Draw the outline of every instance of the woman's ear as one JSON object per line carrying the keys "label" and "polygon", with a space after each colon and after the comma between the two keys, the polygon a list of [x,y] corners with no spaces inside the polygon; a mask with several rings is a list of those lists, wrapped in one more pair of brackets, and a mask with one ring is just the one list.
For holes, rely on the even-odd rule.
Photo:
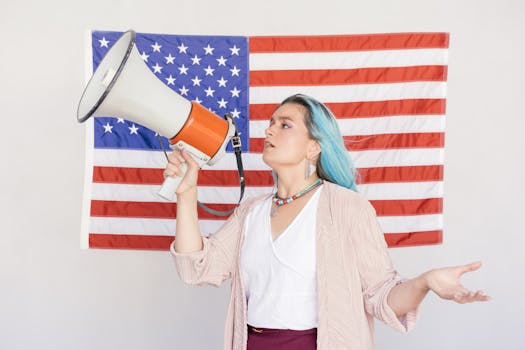
{"label": "woman's ear", "polygon": [[310,140],[308,147],[307,154],[307,159],[312,160],[317,160],[321,152],[321,147],[318,141],[316,140]]}

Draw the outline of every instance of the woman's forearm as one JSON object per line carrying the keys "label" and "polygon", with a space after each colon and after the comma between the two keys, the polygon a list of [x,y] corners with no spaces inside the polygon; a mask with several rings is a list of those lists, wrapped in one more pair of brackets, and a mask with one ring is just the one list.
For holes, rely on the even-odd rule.
{"label": "woman's forearm", "polygon": [[196,187],[177,195],[177,209],[176,232],[176,236],[174,246],[175,251],[179,253],[188,253],[202,250],[203,246],[202,238],[198,223],[197,200],[197,190]]}
{"label": "woman's forearm", "polygon": [[387,299],[388,304],[393,310],[398,318],[417,308],[426,296],[429,290],[428,283],[426,279],[426,274],[423,274],[415,278],[407,280],[391,289]]}

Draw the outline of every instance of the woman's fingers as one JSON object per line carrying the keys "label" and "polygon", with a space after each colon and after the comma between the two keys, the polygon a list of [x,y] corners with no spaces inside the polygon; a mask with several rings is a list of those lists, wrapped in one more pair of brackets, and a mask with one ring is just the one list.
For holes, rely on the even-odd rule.
{"label": "woman's fingers", "polygon": [[469,264],[464,265],[460,267],[461,274],[468,272],[471,272],[477,270],[481,267],[482,263],[481,261],[477,261]]}
{"label": "woman's fingers", "polygon": [[193,168],[198,168],[198,164],[194,159],[189,153],[186,149],[182,149],[182,150],[179,154],[183,162],[186,162],[190,168],[195,169]]}
{"label": "woman's fingers", "polygon": [[464,293],[458,293],[454,296],[454,300],[457,302],[462,304],[467,303],[479,301],[489,301],[491,298],[483,293],[482,291],[472,292],[473,291],[468,291]]}
{"label": "woman's fingers", "polygon": [[180,177],[181,179],[175,192],[179,195],[197,186],[197,179],[200,166],[190,153],[185,149],[179,150],[175,148],[168,156],[168,163],[163,173],[164,177]]}
{"label": "woman's fingers", "polygon": [[179,177],[183,177],[186,171],[187,164],[198,168],[198,164],[194,160],[191,155],[190,156],[186,150],[180,151],[176,149],[168,155],[168,163],[164,172],[163,173],[164,177],[170,176],[173,177],[177,176]]}

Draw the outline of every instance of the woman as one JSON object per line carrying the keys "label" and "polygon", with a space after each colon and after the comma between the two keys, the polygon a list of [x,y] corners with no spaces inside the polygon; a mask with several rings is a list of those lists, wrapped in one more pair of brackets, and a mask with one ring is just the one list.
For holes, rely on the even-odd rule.
{"label": "woman", "polygon": [[286,99],[273,114],[266,132],[263,161],[274,170],[276,193],[247,200],[240,205],[220,230],[210,237],[202,238],[198,228],[197,207],[197,186],[198,166],[186,151],[171,153],[165,176],[181,175],[181,165],[186,162],[188,169],[177,191],[177,236],[171,248],[181,278],[187,283],[218,285],[228,278],[232,278],[232,290],[225,331],[225,349],[267,350],[271,349],[304,350],[373,349],[373,317],[379,319],[401,332],[408,332],[414,326],[418,307],[430,289],[440,297],[462,303],[490,300],[481,292],[471,292],[461,285],[459,276],[482,266],[479,262],[461,266],[430,270],[413,279],[402,279],[392,266],[382,232],[378,226],[373,207],[356,192],[354,169],[347,153],[335,118],[326,106],[308,96],[295,95]]}

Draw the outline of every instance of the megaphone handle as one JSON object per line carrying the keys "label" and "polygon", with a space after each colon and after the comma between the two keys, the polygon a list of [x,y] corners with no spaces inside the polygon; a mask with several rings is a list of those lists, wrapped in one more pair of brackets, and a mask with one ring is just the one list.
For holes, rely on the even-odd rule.
{"label": "megaphone handle", "polygon": [[182,180],[187,170],[187,166],[184,162],[182,165],[182,172],[183,172],[182,176],[172,177],[169,176],[165,178],[165,179],[161,188],[158,193],[160,196],[172,202],[175,198],[176,191]]}

